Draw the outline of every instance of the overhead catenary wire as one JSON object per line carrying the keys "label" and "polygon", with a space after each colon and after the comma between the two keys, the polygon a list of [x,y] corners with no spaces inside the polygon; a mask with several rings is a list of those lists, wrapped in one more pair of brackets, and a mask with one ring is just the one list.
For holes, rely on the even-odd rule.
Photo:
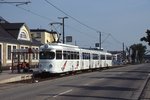
{"label": "overhead catenary wire", "polygon": [[[68,14],[67,13],[56,6],[49,1],[47,0],[45,0],[48,4],[52,6],[56,9],[58,10],[67,16],[71,18],[75,21],[89,29],[90,29],[98,33],[100,32],[105,34],[109,34],[104,38],[106,39],[103,39],[102,43],[104,43],[108,38],[109,37],[110,37],[115,41],[118,43],[122,43],[121,44],[123,43],[121,42],[115,38],[112,34],[105,32],[103,32],[97,29],[83,23],[74,17]],[[35,12],[36,11],[29,10],[19,6],[16,6],[16,7],[21,9],[32,14],[42,18],[43,19],[47,20],[50,21],[48,20],[54,21],[48,17],[42,15]],[[79,32],[82,33],[84,32]]]}
{"label": "overhead catenary wire", "polygon": [[60,8],[56,6],[48,0],[45,0],[49,5],[53,6],[53,7],[67,16],[71,18],[75,21],[84,26],[87,27],[87,28],[97,32],[98,34],[99,32],[104,33],[109,35],[102,41],[104,42],[110,35],[112,38],[113,39],[116,41],[118,42],[116,43],[122,43],[111,35],[113,34],[111,34],[106,32],[102,32],[103,31],[98,30],[95,28],[85,24],[74,17],[70,15],[64,11],[60,9]]}
{"label": "overhead catenary wire", "polygon": [[111,34],[108,34],[106,37],[101,43],[102,44],[106,41]]}
{"label": "overhead catenary wire", "polygon": [[[87,37],[90,39],[92,38],[95,39],[96,37],[91,34],[86,33],[79,30],[75,28],[68,25],[65,25],[70,28],[71,28],[71,29],[81,33],[86,35],[83,35]],[[112,34],[108,33],[108,34],[106,32],[105,36],[107,34],[107,36],[103,39],[101,43],[103,44],[110,36]],[[102,35],[104,35],[103,33]]]}
{"label": "overhead catenary wire", "polygon": [[83,36],[87,36],[87,37],[95,39],[95,38],[96,37],[91,34],[87,32],[79,31],[81,30],[77,29],[76,28],[66,24],[66,28],[67,27],[75,31],[86,35]]}
{"label": "overhead catenary wire", "polygon": [[19,8],[32,14],[40,17],[44,19],[49,21],[49,20],[53,21],[53,20],[45,16],[43,16],[30,10],[28,10],[22,7],[18,6],[15,6]]}
{"label": "overhead catenary wire", "polygon": [[[50,20],[54,22],[55,21],[45,16],[39,14],[31,10],[23,8],[24,7],[16,6],[15,4],[15,8],[16,7],[27,12],[39,17],[45,20],[49,21]],[[73,27],[69,26],[71,25],[65,25],[68,27],[78,32],[86,34],[85,36],[88,35],[84,32],[82,32],[78,30]],[[92,36],[89,36],[88,34],[89,37],[93,37],[93,39],[96,37]],[[57,31],[58,33],[58,31],[55,27],[55,31]],[[12,5],[11,3],[10,5]],[[13,6],[14,6],[14,5],[13,4]]]}
{"label": "overhead catenary wire", "polygon": [[[37,16],[42,18],[46,20],[50,20],[53,21],[53,20],[45,16],[43,16],[37,13],[30,10],[28,10],[22,7],[18,6],[15,6],[25,11]],[[84,33],[85,35],[85,33],[78,30],[68,25],[66,25],[76,31],[81,32],[79,33]],[[95,39],[95,38],[92,34],[93,39]],[[54,29],[58,32],[56,28]],[[92,37],[88,35],[90,38]],[[87,35],[87,34],[86,33],[86,35]]]}
{"label": "overhead catenary wire", "polygon": [[116,43],[120,44],[124,43],[118,40],[111,34],[109,35],[113,38],[112,39],[116,41]]}
{"label": "overhead catenary wire", "polygon": [[37,13],[34,11],[27,9],[26,9],[15,4],[15,5],[11,3],[8,3],[9,5],[14,6],[29,13],[30,13],[43,19],[49,21],[49,20],[53,21],[55,20],[50,19],[50,18]]}
{"label": "overhead catenary wire", "polygon": [[98,32],[99,30],[96,29],[83,23],[74,17],[68,14],[67,13],[56,6],[49,1],[47,0],[45,0],[47,3],[55,8],[59,11],[66,15],[67,16],[71,18],[82,25],[94,31]]}

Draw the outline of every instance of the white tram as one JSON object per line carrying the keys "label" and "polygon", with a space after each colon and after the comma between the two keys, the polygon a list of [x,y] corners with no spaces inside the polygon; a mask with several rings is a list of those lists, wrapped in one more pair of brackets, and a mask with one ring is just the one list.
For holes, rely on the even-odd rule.
{"label": "white tram", "polygon": [[77,46],[64,44],[58,43],[53,43],[49,44],[46,44],[41,46],[40,49],[40,54],[39,67],[39,71],[41,72],[58,73],[62,73],[76,71],[81,70],[94,69],[99,68],[112,66],[112,55],[110,53],[106,52],[104,52],[96,50],[81,49]]}

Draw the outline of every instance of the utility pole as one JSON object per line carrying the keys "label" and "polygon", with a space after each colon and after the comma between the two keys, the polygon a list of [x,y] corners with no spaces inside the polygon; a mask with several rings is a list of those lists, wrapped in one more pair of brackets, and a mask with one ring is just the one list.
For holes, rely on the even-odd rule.
{"label": "utility pole", "polygon": [[101,33],[102,32],[98,31],[99,35],[99,44],[98,42],[99,46],[100,51],[101,49]]}
{"label": "utility pole", "polygon": [[65,43],[65,39],[64,26],[64,19],[67,19],[69,17],[59,17],[57,18],[62,19],[63,32],[63,45]]}
{"label": "utility pole", "polygon": [[125,55],[124,46],[124,42],[123,44],[123,61],[125,61]]}
{"label": "utility pole", "polygon": [[99,32],[99,47],[101,51],[101,32]]}

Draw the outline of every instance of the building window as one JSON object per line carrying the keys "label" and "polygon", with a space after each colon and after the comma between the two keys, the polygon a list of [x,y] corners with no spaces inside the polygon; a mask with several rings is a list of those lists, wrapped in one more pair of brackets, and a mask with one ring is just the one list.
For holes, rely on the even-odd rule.
{"label": "building window", "polygon": [[21,32],[20,34],[20,38],[22,38],[26,39],[27,37],[25,32]]}
{"label": "building window", "polygon": [[[15,52],[13,56],[15,58],[17,58],[17,54]],[[13,46],[13,52],[16,48],[16,46]]]}
{"label": "building window", "polygon": [[7,52],[8,53],[7,58],[9,60],[11,60],[11,47],[12,46],[8,45]]}
{"label": "building window", "polygon": [[[25,54],[25,58],[27,61],[28,57],[28,53]],[[28,52],[28,47],[26,47],[25,48]]]}
{"label": "building window", "polygon": [[34,38],[34,36],[35,35],[31,34],[31,37]]}
{"label": "building window", "polygon": [[42,33],[38,32],[37,31],[36,38],[41,38],[41,34]]}
{"label": "building window", "polygon": [[[25,55],[23,54],[25,53],[21,53],[21,59],[22,61]],[[24,48],[25,47],[21,47],[22,52]]]}
{"label": "building window", "polygon": [[[32,55],[32,59],[35,60],[36,58],[36,54],[34,52]],[[33,48],[33,51],[35,51],[35,48]]]}
{"label": "building window", "polygon": [[13,46],[13,50],[17,49],[16,48],[16,46]]}
{"label": "building window", "polygon": [[36,48],[36,59],[38,60],[39,57],[38,48]]}

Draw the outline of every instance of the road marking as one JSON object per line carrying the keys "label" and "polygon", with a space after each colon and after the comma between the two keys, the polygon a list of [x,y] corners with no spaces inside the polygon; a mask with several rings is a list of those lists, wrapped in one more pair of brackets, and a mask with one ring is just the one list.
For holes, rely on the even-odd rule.
{"label": "road marking", "polygon": [[84,86],[88,86],[90,84],[87,83],[85,84],[84,85]]}
{"label": "road marking", "polygon": [[106,78],[99,78],[101,79],[97,79],[100,80],[104,80]]}
{"label": "road marking", "polygon": [[54,97],[55,98],[61,95],[68,93],[72,91],[72,89],[65,91],[58,94],[52,97]]}
{"label": "road marking", "polygon": [[[93,81],[92,81],[88,83],[83,84],[83,86],[87,86],[92,84],[96,82],[94,79]],[[104,80],[106,78],[100,78],[102,79],[97,79],[100,80]]]}
{"label": "road marking", "polygon": [[116,74],[123,74],[125,72],[119,72]]}

